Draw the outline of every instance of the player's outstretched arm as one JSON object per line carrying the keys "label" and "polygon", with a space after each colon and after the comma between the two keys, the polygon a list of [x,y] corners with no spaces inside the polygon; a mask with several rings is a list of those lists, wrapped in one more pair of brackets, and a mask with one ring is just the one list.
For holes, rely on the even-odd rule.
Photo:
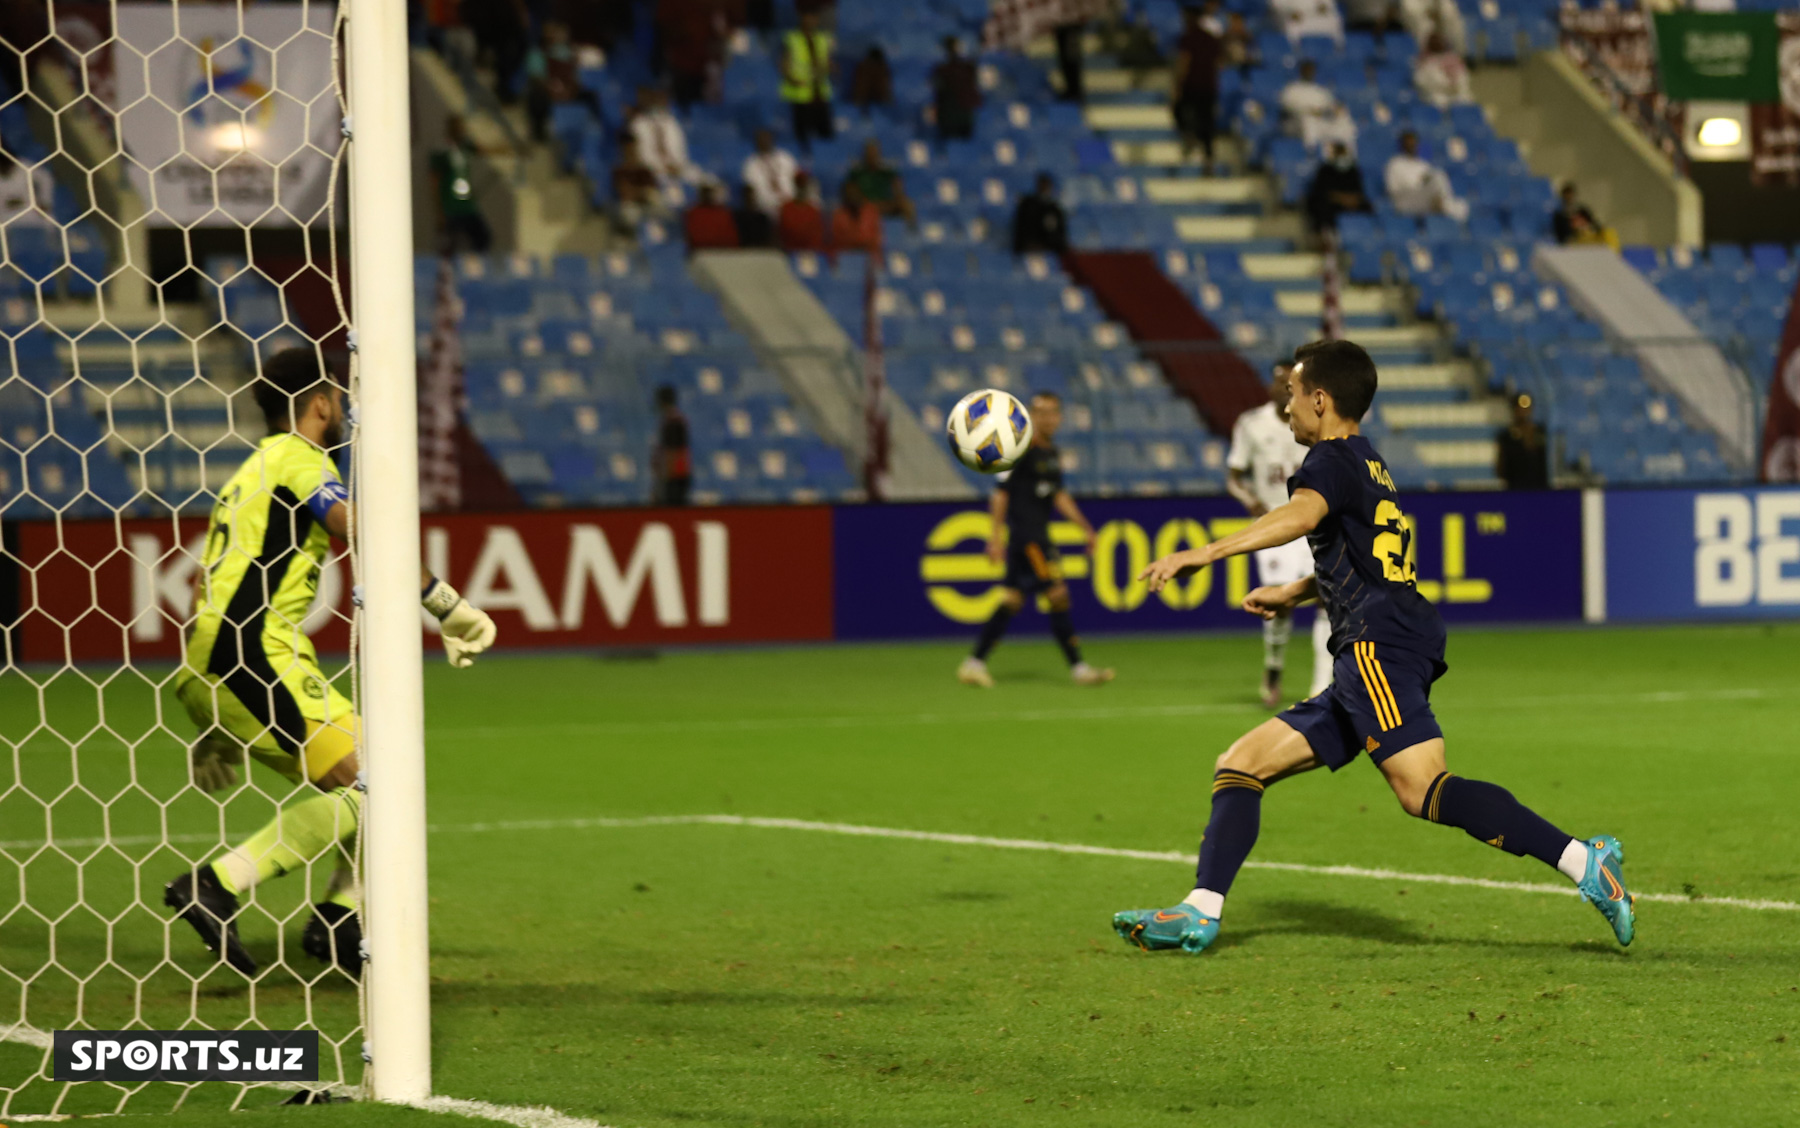
{"label": "player's outstretched arm", "polygon": [[1222,559],[1288,543],[1311,532],[1328,514],[1329,508],[1324,498],[1314,490],[1304,488],[1295,491],[1288,502],[1259,518],[1243,530],[1205,545],[1168,555],[1152,563],[1137,577],[1147,583],[1151,592],[1158,591],[1173,579],[1186,575]]}
{"label": "player's outstretched arm", "polygon": [[1317,597],[1316,578],[1312,573],[1288,584],[1257,587],[1247,594],[1242,605],[1243,610],[1267,620]]}
{"label": "player's outstretched arm", "polygon": [[[465,668],[473,664],[474,659],[494,644],[498,629],[488,614],[468,603],[455,589],[421,566],[421,605],[439,621],[447,659],[454,668]],[[349,502],[340,500],[330,505],[323,519],[327,531],[340,540],[349,541],[352,527],[352,516]]]}

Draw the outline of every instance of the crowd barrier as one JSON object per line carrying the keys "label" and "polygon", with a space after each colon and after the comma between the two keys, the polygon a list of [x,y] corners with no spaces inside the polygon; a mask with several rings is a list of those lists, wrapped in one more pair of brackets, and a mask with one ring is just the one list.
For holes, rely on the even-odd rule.
{"label": "crowd barrier", "polygon": [[[635,647],[719,643],[928,638],[967,635],[998,602],[1000,568],[984,554],[990,519],[980,504],[909,505],[532,511],[428,517],[423,531],[427,564],[496,617],[506,649]],[[1400,538],[1421,590],[1452,624],[1800,618],[1800,488],[1403,494],[1406,536]],[[0,562],[0,614],[12,662],[151,660],[177,657],[206,526],[201,520],[13,523]],[[1079,530],[1064,522],[1053,526],[1081,630],[1094,633],[1250,629],[1257,624],[1237,607],[1256,579],[1252,561],[1234,558],[1151,595],[1134,577],[1156,555],[1228,535],[1249,521],[1230,498],[1087,499],[1081,506],[1098,529],[1096,552],[1085,555]],[[328,560],[307,626],[323,651],[343,651],[352,592],[346,559]]]}

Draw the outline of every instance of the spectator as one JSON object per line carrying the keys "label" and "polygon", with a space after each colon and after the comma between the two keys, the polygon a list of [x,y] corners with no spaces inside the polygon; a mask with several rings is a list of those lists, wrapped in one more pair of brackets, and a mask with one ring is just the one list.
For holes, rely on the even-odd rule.
{"label": "spectator", "polygon": [[1278,96],[1284,127],[1290,135],[1305,136],[1308,119],[1325,118],[1334,114],[1338,104],[1337,99],[1330,91],[1316,81],[1317,65],[1313,60],[1308,59],[1300,61],[1297,77],[1285,85]]}
{"label": "spectator", "polygon": [[820,207],[816,181],[803,171],[797,175],[795,196],[783,204],[778,219],[778,236],[781,249],[787,252],[808,251],[823,251],[826,247],[826,231],[823,213]]}
{"label": "spectator", "polygon": [[854,181],[846,178],[842,189],[840,206],[834,210],[831,223],[831,252],[854,251],[880,252],[882,244],[881,218],[878,210],[864,200]]}
{"label": "spectator", "polygon": [[478,202],[473,180],[472,157],[478,154],[497,155],[506,150],[481,148],[468,138],[463,117],[454,114],[446,119],[446,139],[444,147],[433,153],[429,161],[440,215],[440,233],[451,254],[466,250],[479,254],[488,251],[492,241],[491,230]]}
{"label": "spectator", "polygon": [[787,33],[781,65],[781,97],[790,104],[796,141],[802,152],[810,153],[812,137],[830,140],[835,133],[832,103],[833,94],[831,82],[836,66],[833,56],[834,38],[831,32],[820,29],[817,9],[799,12],[798,27]]}
{"label": "spectator", "polygon": [[1357,148],[1358,128],[1347,106],[1339,102],[1326,115],[1309,117],[1302,122],[1302,139],[1309,152],[1321,154],[1327,153],[1333,144],[1340,144],[1353,153]]}
{"label": "spectator", "polygon": [[1548,449],[1544,431],[1535,423],[1531,396],[1521,394],[1512,403],[1512,422],[1498,432],[1496,473],[1509,489],[1528,490],[1549,489]]}
{"label": "spectator", "polygon": [[528,44],[527,30],[531,20],[524,0],[482,0],[482,2],[465,2],[462,6],[462,18],[472,32],[479,51],[486,54],[492,64],[495,94],[504,105],[512,105],[516,100],[514,84],[520,75]]}
{"label": "spectator", "polygon": [[1440,108],[1447,108],[1452,105],[1472,103],[1474,99],[1468,68],[1461,56],[1450,49],[1444,36],[1434,31],[1426,41],[1426,50],[1416,59],[1413,75],[1415,88],[1423,100]]}
{"label": "spectator", "polygon": [[688,504],[692,475],[692,458],[688,423],[679,409],[677,391],[673,386],[665,384],[658,387],[655,397],[659,418],[657,441],[652,451],[651,462],[653,487],[652,504],[666,506],[684,506]]}
{"label": "spectator", "polygon": [[1342,12],[1347,26],[1354,29],[1372,31],[1379,35],[1384,33],[1398,16],[1396,0],[1342,0]]}
{"label": "spectator", "polygon": [[1173,115],[1181,135],[1184,159],[1190,158],[1197,149],[1203,152],[1208,172],[1212,171],[1218,92],[1218,68],[1222,44],[1220,37],[1211,29],[1200,11],[1190,7],[1184,11],[1186,28],[1178,45],[1172,86],[1174,97]]}
{"label": "spectator", "polygon": [[699,171],[689,159],[685,129],[669,108],[669,99],[667,93],[652,87],[646,87],[639,90],[638,105],[629,123],[630,136],[637,144],[639,156],[655,175],[660,185],[667,193],[683,182],[696,182],[699,178]]}
{"label": "spectator", "polygon": [[1234,11],[1228,14],[1225,32],[1222,37],[1221,64],[1246,72],[1261,61],[1254,45],[1254,39],[1242,13]]}
{"label": "spectator", "polygon": [[1308,36],[1324,36],[1332,38],[1341,45],[1345,38],[1343,19],[1334,0],[1270,0],[1269,8],[1292,43]]}
{"label": "spectator", "polygon": [[1328,160],[1320,164],[1307,188],[1305,207],[1313,228],[1317,233],[1336,229],[1339,216],[1347,212],[1367,213],[1373,209],[1367,196],[1360,167],[1353,153],[1342,142],[1333,142]]}
{"label": "spectator", "polygon": [[1217,38],[1223,38],[1226,32],[1226,20],[1222,13],[1220,0],[1204,0],[1199,10],[1198,17],[1200,26]]}
{"label": "spectator", "polygon": [[970,139],[973,135],[975,114],[982,102],[976,66],[961,55],[958,40],[952,36],[943,39],[944,59],[935,66],[930,76],[934,99],[934,113],[939,141]]}
{"label": "spectator", "polygon": [[1016,256],[1031,253],[1045,253],[1064,254],[1068,248],[1067,216],[1055,192],[1055,182],[1048,173],[1039,173],[1034,193],[1022,197],[1015,211],[1013,226],[1013,250]]}
{"label": "spectator", "polygon": [[1056,25],[1053,32],[1062,84],[1059,97],[1065,101],[1084,102],[1085,21],[1080,19]]}
{"label": "spectator", "polygon": [[794,196],[796,177],[799,171],[798,163],[792,155],[777,147],[772,132],[765,128],[757,130],[754,136],[755,151],[743,163],[740,179],[753,191],[755,205],[771,217],[778,213],[783,205]]}
{"label": "spectator", "polygon": [[892,68],[881,46],[870,46],[865,56],[857,63],[852,75],[850,97],[852,104],[866,113],[875,106],[890,106],[894,101]]}
{"label": "spectator", "polygon": [[738,233],[732,211],[723,201],[722,191],[716,183],[708,181],[700,186],[698,202],[689,208],[684,218],[684,229],[689,253],[703,250],[736,248],[739,244]]}
{"label": "spectator", "polygon": [[738,206],[734,213],[734,220],[739,246],[743,248],[773,248],[775,244],[774,218],[761,206],[756,188],[747,181],[740,185]]}
{"label": "spectator", "polygon": [[1123,21],[1112,37],[1113,44],[1110,49],[1120,65],[1132,75],[1132,89],[1142,89],[1151,73],[1164,67],[1167,61],[1159,44],[1155,30],[1150,24],[1147,14],[1141,12]]}
{"label": "spectator", "polygon": [[580,87],[576,60],[567,25],[553,20],[544,24],[540,40],[527,54],[524,66],[527,78],[526,105],[533,140],[541,144],[547,139],[547,123],[553,105],[585,100],[597,119],[602,117],[597,97]]}
{"label": "spectator", "polygon": [[52,216],[53,196],[53,180],[46,165],[28,169],[0,147],[0,224],[27,226],[48,226],[55,222]]}
{"label": "spectator", "polygon": [[721,67],[728,33],[722,7],[707,0],[661,0],[656,5],[656,28],[662,42],[663,56],[675,102],[685,112],[705,98]]}
{"label": "spectator", "polygon": [[1552,219],[1553,232],[1558,244],[1603,244],[1618,249],[1619,239],[1614,231],[1600,223],[1589,208],[1578,201],[1575,182],[1565,182],[1560,191],[1560,204]]}
{"label": "spectator", "polygon": [[655,174],[641,158],[636,141],[628,137],[623,141],[620,156],[611,173],[613,199],[615,203],[615,224],[621,231],[628,232],[644,219],[665,218],[669,211]]}
{"label": "spectator", "polygon": [[1467,56],[1467,30],[1463,16],[1455,0],[1399,0],[1396,13],[1398,20],[1419,42],[1424,43],[1434,33],[1442,35],[1449,49],[1459,56]]}
{"label": "spectator", "polygon": [[1413,130],[1405,130],[1399,137],[1400,150],[1388,162],[1384,174],[1386,192],[1395,211],[1403,215],[1420,217],[1431,214],[1442,214],[1461,222],[1468,218],[1469,204],[1456,196],[1444,171],[1420,157],[1418,136]]}
{"label": "spectator", "polygon": [[909,225],[915,223],[916,213],[914,205],[906,195],[903,182],[897,170],[883,159],[878,142],[872,138],[865,143],[861,159],[849,169],[846,179],[855,184],[861,197],[883,217],[898,217],[904,219]]}

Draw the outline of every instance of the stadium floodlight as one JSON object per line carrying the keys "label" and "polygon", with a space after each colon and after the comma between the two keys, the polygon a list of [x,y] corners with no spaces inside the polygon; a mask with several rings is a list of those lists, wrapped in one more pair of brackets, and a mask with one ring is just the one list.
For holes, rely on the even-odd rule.
{"label": "stadium floodlight", "polygon": [[1711,117],[1702,122],[1696,134],[1698,140],[1701,145],[1713,148],[1722,148],[1735,146],[1743,139],[1743,131],[1741,123],[1735,119],[1724,117]]}
{"label": "stadium floodlight", "polygon": [[[408,44],[405,0],[319,0],[257,5],[191,0],[121,0],[115,4],[53,5],[37,47],[0,43],[0,146],[31,182],[27,203],[0,227],[0,647],[0,880],[19,894],[0,905],[9,956],[0,969],[0,1041],[43,1051],[37,1070],[0,1076],[0,1117],[168,1111],[189,1098],[187,1086],[53,1081],[51,1030],[308,1028],[319,1031],[320,1087],[359,1088],[377,1100],[412,1101],[431,1093]],[[271,565],[259,561],[264,621],[319,639],[325,660],[268,669],[268,647],[236,637],[198,678],[183,656],[202,613],[222,614],[206,592],[222,555],[259,558],[271,529],[311,528],[310,502],[274,509],[267,467],[221,497],[319,394],[290,391],[284,425],[274,425],[270,357],[296,348],[332,371],[347,347],[348,412],[313,440],[312,473],[348,452],[352,543],[288,544],[281,568],[315,552],[317,597],[303,613],[273,608]],[[353,701],[362,723],[347,730],[360,763],[360,821],[325,849],[282,861],[286,881],[229,886],[242,943],[210,957],[193,922],[202,872],[241,858],[245,834],[321,797],[323,790],[245,755],[306,750],[278,706],[246,710],[266,747],[231,731],[219,709],[226,677],[242,700],[272,701],[280,683],[319,701]],[[312,903],[346,889],[364,934],[365,965]],[[262,497],[254,535],[237,523],[245,495]],[[322,922],[326,956],[307,947]],[[194,721],[209,691],[213,719]]]}
{"label": "stadium floodlight", "polygon": [[1750,154],[1750,142],[1748,126],[1748,107],[1742,103],[1710,101],[1690,101],[1685,108],[1687,125],[1684,134],[1684,149],[1691,160],[1709,162],[1748,160]]}

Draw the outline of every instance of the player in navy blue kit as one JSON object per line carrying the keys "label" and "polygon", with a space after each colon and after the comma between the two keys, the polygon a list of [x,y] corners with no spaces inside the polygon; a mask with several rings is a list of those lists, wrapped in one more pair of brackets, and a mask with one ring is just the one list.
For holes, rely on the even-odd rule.
{"label": "player in navy blue kit", "polygon": [[1064,485],[1060,453],[1053,442],[1061,421],[1061,399],[1053,392],[1038,392],[1032,399],[1033,438],[1030,447],[1011,469],[997,476],[999,485],[990,502],[992,526],[987,554],[994,563],[1005,562],[1001,602],[985,625],[972,652],[956,671],[961,683],[987,689],[995,684],[985,662],[1029,594],[1042,597],[1048,611],[1051,629],[1068,662],[1073,683],[1083,686],[1102,686],[1114,678],[1112,669],[1094,667],[1084,660],[1070,614],[1069,591],[1049,531],[1055,514],[1079,527],[1091,552],[1096,533]]}
{"label": "player in navy blue kit", "polygon": [[1445,673],[1445,628],[1434,607],[1417,592],[1406,525],[1387,466],[1358,428],[1378,388],[1375,366],[1363,348],[1344,340],[1307,345],[1296,352],[1289,416],[1296,440],[1311,449],[1289,484],[1289,500],[1237,534],[1151,563],[1142,575],[1152,591],[1215,561],[1308,537],[1316,572],[1291,583],[1250,591],[1243,609],[1266,618],[1317,597],[1330,619],[1333,682],[1326,690],[1252,729],[1219,758],[1193,893],[1173,908],[1119,912],[1112,923],[1121,937],[1147,950],[1203,951],[1218,935],[1224,899],[1257,838],[1265,788],[1289,776],[1324,766],[1335,771],[1366,751],[1408,814],[1454,827],[1513,855],[1534,857],[1566,875],[1610,923],[1620,944],[1630,944],[1635,928],[1633,901],[1623,882],[1623,846],[1609,834],[1576,839],[1556,828],[1497,785],[1456,776],[1446,769],[1444,737],[1429,704],[1430,685]]}

